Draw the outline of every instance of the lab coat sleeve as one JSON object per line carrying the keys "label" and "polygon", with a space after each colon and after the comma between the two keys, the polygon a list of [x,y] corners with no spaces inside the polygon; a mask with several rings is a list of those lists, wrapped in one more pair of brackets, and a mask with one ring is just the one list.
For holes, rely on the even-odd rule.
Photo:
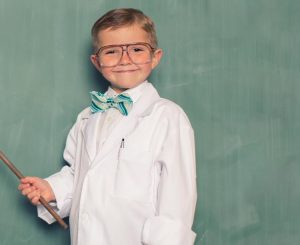
{"label": "lab coat sleeve", "polygon": [[157,208],[157,215],[147,219],[144,225],[142,237],[142,241],[144,245],[193,245],[196,235],[191,229],[193,222],[194,215],[197,197],[196,184],[196,170],[195,155],[194,132],[184,112],[182,112],[178,119],[169,123],[162,150],[158,157],[157,162],[161,167],[161,175],[158,189]]}
{"label": "lab coat sleeve", "polygon": [[[74,174],[74,168],[76,151],[77,141],[77,136],[78,130],[81,121],[80,114],[76,122],[70,131],[68,135],[64,152],[64,158],[68,164],[61,169],[58,173],[56,173],[45,179],[50,185],[55,195],[56,201],[49,203],[56,212],[63,218],[68,216],[70,212],[71,205],[72,199],[73,186]],[[39,205],[37,208],[38,216],[45,221],[50,224],[56,221],[47,210],[43,206]]]}

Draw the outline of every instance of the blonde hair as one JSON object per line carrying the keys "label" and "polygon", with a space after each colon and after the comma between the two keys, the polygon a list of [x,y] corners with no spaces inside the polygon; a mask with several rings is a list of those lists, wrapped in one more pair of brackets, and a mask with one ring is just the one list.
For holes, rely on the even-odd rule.
{"label": "blonde hair", "polygon": [[94,47],[97,47],[98,43],[98,35],[100,31],[108,29],[114,30],[125,26],[129,26],[134,24],[138,24],[148,35],[151,46],[155,49],[158,47],[158,43],[154,23],[151,18],[147,16],[141,11],[136,9],[130,8],[120,8],[118,9],[114,9],[109,11],[97,20],[94,24],[91,31],[93,43]]}

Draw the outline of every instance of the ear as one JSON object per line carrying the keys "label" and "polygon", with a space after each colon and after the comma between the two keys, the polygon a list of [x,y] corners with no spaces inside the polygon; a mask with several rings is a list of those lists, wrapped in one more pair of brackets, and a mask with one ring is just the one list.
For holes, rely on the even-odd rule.
{"label": "ear", "polygon": [[152,69],[154,69],[159,63],[163,55],[163,51],[162,49],[159,49],[155,50],[155,51],[153,55],[152,64]]}
{"label": "ear", "polygon": [[92,63],[99,72],[101,72],[101,67],[99,62],[98,59],[97,55],[93,54],[91,56],[90,54],[90,59]]}

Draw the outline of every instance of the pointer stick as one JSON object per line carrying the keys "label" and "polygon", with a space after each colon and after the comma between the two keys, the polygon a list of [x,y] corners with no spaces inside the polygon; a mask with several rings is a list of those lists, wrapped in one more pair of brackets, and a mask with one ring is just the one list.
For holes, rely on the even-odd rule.
{"label": "pointer stick", "polygon": [[[67,225],[62,219],[52,208],[42,196],[41,195],[39,200],[41,203],[48,211],[57,221],[64,229],[67,229],[68,227]],[[0,158],[15,175],[20,179],[24,178],[24,176],[9,160],[4,154],[4,153],[0,151]]]}

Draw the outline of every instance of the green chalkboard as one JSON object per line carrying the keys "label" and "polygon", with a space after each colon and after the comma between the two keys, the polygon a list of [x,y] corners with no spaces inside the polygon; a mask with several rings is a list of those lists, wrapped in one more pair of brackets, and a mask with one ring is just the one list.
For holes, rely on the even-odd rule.
{"label": "green chalkboard", "polygon": [[[60,169],[63,164],[62,154],[67,134],[78,113],[90,103],[88,93],[92,89],[104,90],[107,85],[88,61],[91,50],[90,29],[95,20],[108,10],[118,7],[130,7],[139,8],[152,17],[156,23],[159,41],[165,55],[160,65],[150,78],[162,96],[173,100],[185,109],[195,130],[197,147],[198,204],[193,229],[198,233],[196,245],[298,245],[300,241],[300,122],[300,31],[300,0],[166,0],[162,1],[122,0],[117,1],[51,0],[0,0],[0,147],[25,175],[34,175],[45,177]],[[69,244],[69,234],[57,225],[48,225],[36,217],[36,210],[17,190],[18,180],[1,163],[0,173],[0,245],[38,244],[42,245]]]}

